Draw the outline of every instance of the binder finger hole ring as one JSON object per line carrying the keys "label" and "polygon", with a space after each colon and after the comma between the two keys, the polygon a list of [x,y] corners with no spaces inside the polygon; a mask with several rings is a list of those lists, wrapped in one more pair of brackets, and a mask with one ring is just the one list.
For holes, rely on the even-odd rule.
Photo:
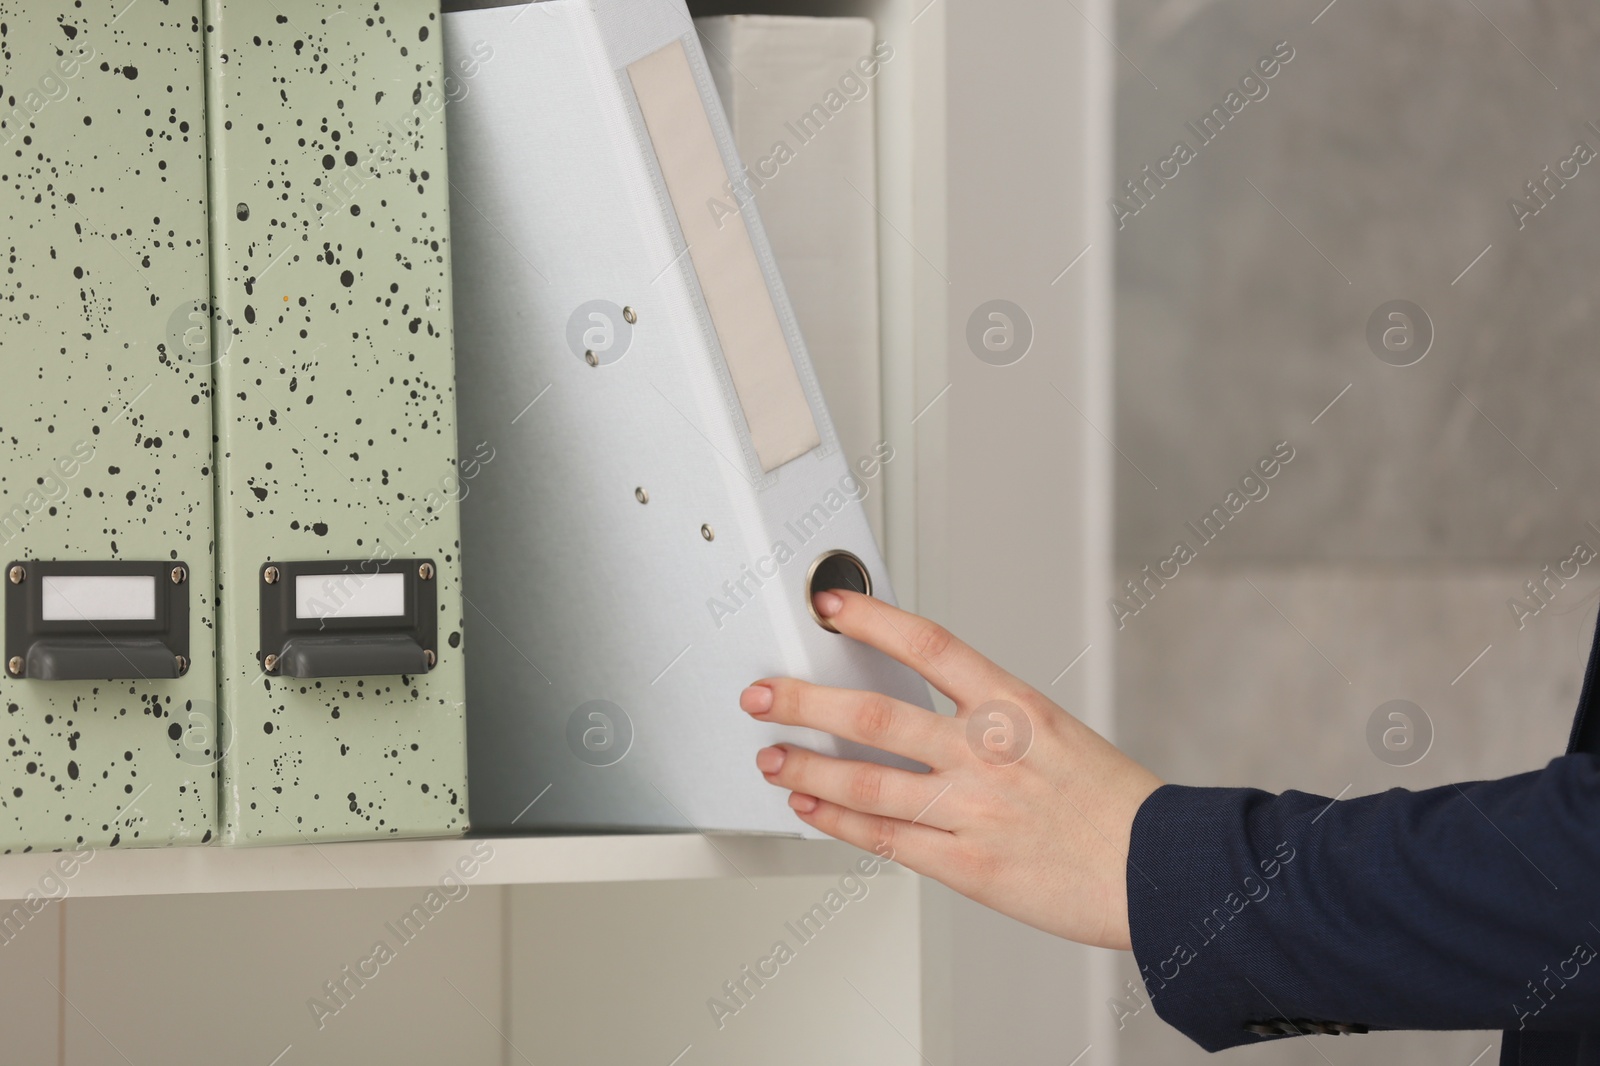
{"label": "binder finger hole ring", "polygon": [[872,583],[870,573],[861,559],[849,551],[837,549],[822,554],[812,564],[806,577],[805,590],[807,605],[813,619],[824,629],[834,633],[839,632],[832,624],[817,613],[814,602],[816,592],[842,589],[858,592],[868,596],[872,595]]}

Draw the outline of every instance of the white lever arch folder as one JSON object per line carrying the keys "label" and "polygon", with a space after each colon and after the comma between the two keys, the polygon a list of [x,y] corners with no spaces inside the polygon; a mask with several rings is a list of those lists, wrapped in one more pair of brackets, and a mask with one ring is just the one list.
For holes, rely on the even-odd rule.
{"label": "white lever arch folder", "polygon": [[[678,0],[559,0],[512,6],[490,5],[445,4],[445,50],[453,68],[476,40],[494,47],[448,115],[461,441],[495,449],[462,503],[467,620],[477,642],[467,690],[472,819],[476,829],[730,831],[811,834],[754,768],[756,750],[779,739],[853,757],[893,761],[881,752],[751,719],[738,708],[739,691],[762,676],[794,676],[830,686],[869,689],[929,708],[928,687],[909,669],[818,624],[809,610],[808,582],[821,559],[842,551],[860,562],[878,599],[893,599],[860,499],[894,460],[893,442],[880,442],[863,456],[841,451],[754,206],[729,185],[740,164],[690,17]],[[859,576],[845,556],[820,569]]]}

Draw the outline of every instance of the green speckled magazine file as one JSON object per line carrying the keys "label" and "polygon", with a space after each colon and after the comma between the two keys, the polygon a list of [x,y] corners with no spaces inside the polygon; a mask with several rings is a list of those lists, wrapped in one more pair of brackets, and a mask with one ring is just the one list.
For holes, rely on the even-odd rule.
{"label": "green speckled magazine file", "polygon": [[457,463],[444,124],[447,99],[436,2],[355,3],[318,0],[206,0],[215,326],[220,699],[228,739],[222,769],[222,840],[235,845],[461,834],[467,811],[458,500],[470,482]]}
{"label": "green speckled magazine file", "polygon": [[0,678],[0,852],[201,843],[213,837],[216,811],[211,369],[209,356],[204,71],[200,0],[127,5],[0,1],[0,362],[6,373],[0,388],[0,540],[5,544],[6,650]]}

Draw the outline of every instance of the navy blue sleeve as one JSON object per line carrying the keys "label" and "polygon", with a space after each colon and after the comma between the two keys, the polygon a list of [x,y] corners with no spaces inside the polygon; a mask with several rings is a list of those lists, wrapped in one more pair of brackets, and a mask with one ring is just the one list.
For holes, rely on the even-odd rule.
{"label": "navy blue sleeve", "polygon": [[1414,792],[1399,790],[1339,802],[1295,791],[1274,795],[1256,790],[1162,786],[1141,806],[1133,825],[1127,876],[1132,946],[1156,1013],[1210,1051],[1261,1040],[1277,1020],[1310,1020],[1337,1032],[1349,1028],[1579,1031],[1600,1028],[1600,758],[1581,753],[1556,759],[1543,770],[1500,780]]}

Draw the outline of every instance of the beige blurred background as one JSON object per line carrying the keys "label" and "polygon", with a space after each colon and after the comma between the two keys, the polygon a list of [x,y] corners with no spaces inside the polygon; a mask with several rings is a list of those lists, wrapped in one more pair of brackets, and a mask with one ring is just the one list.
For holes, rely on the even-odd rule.
{"label": "beige blurred background", "polygon": [[[1313,4],[1198,0],[1119,0],[1115,182],[1166,156],[1255,63],[1287,40],[1295,58],[1118,233],[1116,243],[1117,583],[1134,578],[1188,532],[1277,441],[1291,441],[1297,456],[1116,638],[1118,733],[1125,748],[1170,781],[1355,795],[1535,770],[1564,749],[1595,621],[1596,563],[1586,567],[1521,628],[1508,602],[1571,556],[1578,541],[1600,550],[1596,471],[1600,375],[1595,374],[1600,171],[1585,165],[1521,230],[1508,202],[1569,157],[1578,140],[1600,149],[1600,91],[1592,58],[1600,41],[1600,11],[1581,3]],[[1386,1034],[1275,1043],[1229,1056],[1240,1063],[1470,1063],[1498,1034]],[[1435,341],[1421,362],[1401,368],[1378,360],[1365,339],[1368,316],[1391,299],[1419,304],[1433,322]],[[1366,723],[1382,703],[1410,700],[1432,721],[1432,748],[1414,765],[1389,765],[1369,748]],[[1124,1064],[1212,1061],[1146,1011],[1119,1033]]]}

